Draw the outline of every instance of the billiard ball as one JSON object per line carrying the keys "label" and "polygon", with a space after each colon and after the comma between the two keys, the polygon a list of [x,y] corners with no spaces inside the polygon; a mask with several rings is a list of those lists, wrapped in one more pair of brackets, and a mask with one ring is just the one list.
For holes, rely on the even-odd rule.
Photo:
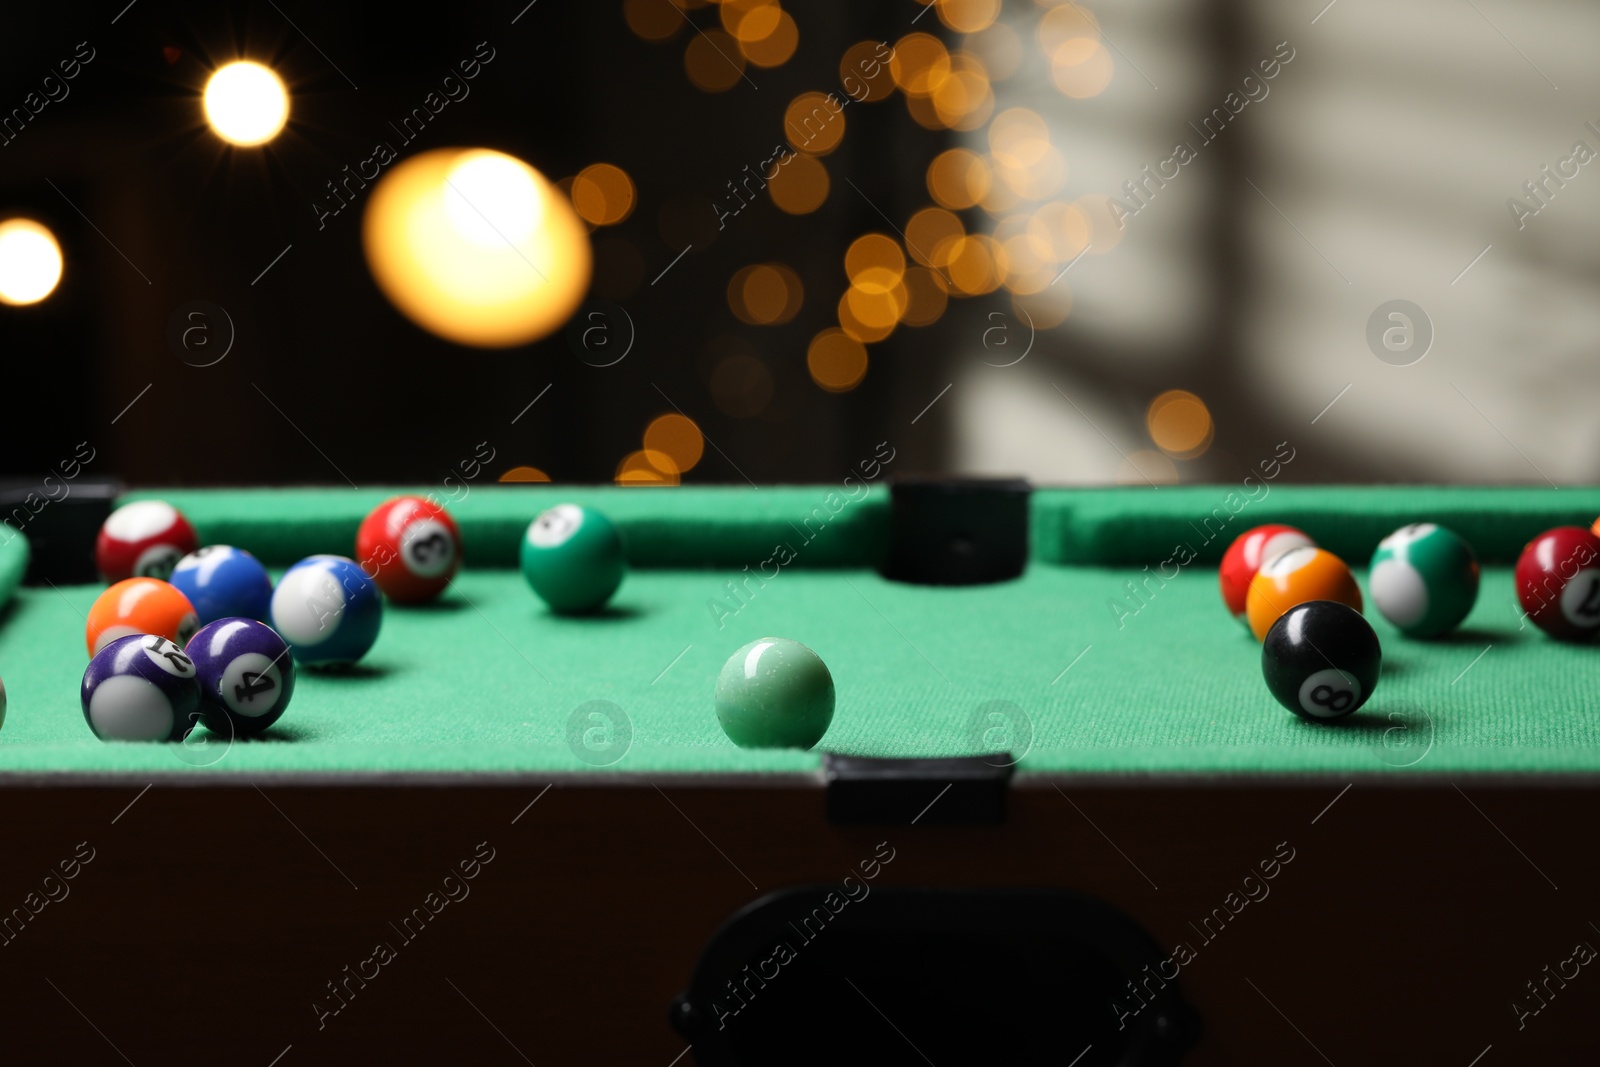
{"label": "billiard ball", "polygon": [[462,555],[460,533],[454,520],[444,508],[419,496],[400,496],[385,501],[368,514],[357,531],[356,558],[390,600],[400,603],[417,603],[432,599],[444,590],[460,566]]}
{"label": "billiard ball", "polygon": [[1523,550],[1515,568],[1515,582],[1519,600],[1529,619],[1552,636],[1568,640],[1584,639],[1600,631],[1600,537],[1580,527],[1566,526],[1548,530],[1532,540]]}
{"label": "billiard ball", "polygon": [[271,627],[248,617],[219,619],[199,629],[184,650],[193,661],[200,689],[200,717],[210,731],[225,736],[249,736],[260,733],[277,721],[289,704],[294,689],[295,667],[289,647]]}
{"label": "billiard ball", "polygon": [[555,613],[584,613],[598,610],[606,604],[622,582],[626,570],[621,534],[606,516],[593,509],[569,503],[554,506],[540,514],[529,526],[521,547],[521,570],[532,588]]}
{"label": "billiard ball", "polygon": [[4,725],[7,702],[7,697],[5,688],[3,682],[0,682],[0,728]]}
{"label": "billiard ball", "polygon": [[1314,600],[1292,606],[1275,621],[1262,644],[1262,669],[1269,690],[1280,703],[1300,716],[1317,721],[1342,717],[1361,707],[1371,695],[1379,679],[1382,651],[1373,628],[1359,612],[1341,602]]}
{"label": "billiard ball", "polygon": [[786,747],[808,749],[820,742],[832,719],[835,703],[835,691],[831,675],[823,661],[810,648],[790,639],[767,637],[752,642],[738,649],[721,668],[715,691],[716,714],[725,734],[738,746],[754,748]]}
{"label": "billiard ball", "polygon": [[1219,581],[1224,602],[1235,618],[1248,628],[1247,596],[1250,583],[1263,564],[1292,548],[1314,546],[1314,541],[1302,531],[1288,525],[1268,524],[1255,527],[1239,535],[1226,551],[1219,569]]}
{"label": "billiard ball", "polygon": [[195,530],[188,520],[172,505],[158,500],[145,500],[126,504],[113,511],[103,523],[96,542],[95,557],[98,571],[107,582],[115,582],[132,577],[167,578],[178,561],[185,555],[195,551],[199,544]]}
{"label": "billiard ball", "polygon": [[334,555],[315,555],[299,561],[283,574],[274,592],[271,604],[272,628],[289,644],[296,660],[303,665],[338,665],[355,663],[370,650],[377,638],[382,620],[382,599],[372,578],[350,558]]}
{"label": "billiard ball", "polygon": [[1402,632],[1414,637],[1433,637],[1457,627],[1471,611],[1479,592],[1480,568],[1473,549],[1459,534],[1433,523],[1418,523],[1399,528],[1380,542],[1371,562],[1368,579],[1369,593],[1379,612]]}
{"label": "billiard ball", "polygon": [[86,645],[88,655],[93,657],[115,640],[136,634],[154,634],[178,643],[181,647],[200,625],[195,608],[183,593],[170,583],[156,579],[139,577],[118,582],[102,592],[93,603],[87,616]]}
{"label": "billiard ball", "polygon": [[91,660],[83,676],[81,699],[83,714],[92,732],[101,740],[154,741],[181,741],[189,732],[199,715],[200,693],[194,662],[177,643],[159,635],[139,634],[117,638],[98,652]]}
{"label": "billiard ball", "polygon": [[245,617],[260,620],[268,619],[273,586],[265,568],[250,552],[227,545],[214,545],[201,548],[183,557],[174,568],[169,581],[187,597],[195,609],[201,624],[208,624],[222,618]]}
{"label": "billiard ball", "polygon": [[1313,600],[1333,600],[1347,605],[1359,612],[1362,606],[1360,590],[1350,570],[1342,560],[1325,550],[1309,545],[1288,550],[1265,563],[1250,584],[1247,600],[1247,616],[1252,633],[1261,640],[1278,617],[1294,605]]}

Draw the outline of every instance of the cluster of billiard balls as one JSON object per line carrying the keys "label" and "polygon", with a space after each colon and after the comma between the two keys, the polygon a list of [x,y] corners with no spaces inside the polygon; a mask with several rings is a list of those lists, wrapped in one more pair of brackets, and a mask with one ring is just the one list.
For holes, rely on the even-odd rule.
{"label": "cluster of billiard balls", "polygon": [[[1270,693],[1287,708],[1310,720],[1340,719],[1364,705],[1378,682],[1382,651],[1375,631],[1362,615],[1362,594],[1349,568],[1338,557],[1318,547],[1305,532],[1286,525],[1264,525],[1240,534],[1225,554],[1218,577],[1226,607],[1262,642],[1262,669]],[[1449,633],[1466,618],[1476,602],[1481,574],[1475,552],[1463,537],[1436,523],[1415,523],[1396,530],[1380,542],[1370,564],[1368,586],[1378,611],[1407,637],[1430,638]],[[1600,519],[1590,528],[1562,526],[1543,532],[1524,547],[1515,570],[1516,592],[1528,619],[1556,638],[1582,641],[1600,632]]]}
{"label": "cluster of billiard balls", "polygon": [[[404,495],[383,502],[359,525],[354,557],[315,554],[291,566],[274,586],[264,566],[251,553],[229,545],[200,546],[194,527],[175,507],[157,500],[123,505],[106,520],[97,541],[95,562],[110,586],[97,598],[87,618],[86,645],[90,658],[80,696],[90,730],[103,740],[182,741],[197,722],[227,737],[258,735],[280,718],[292,697],[296,666],[346,665],[360,660],[377,642],[385,601],[414,605],[440,596],[457,572],[464,557],[459,529],[445,509],[425,498]],[[835,696],[830,674],[815,653],[790,639],[765,638],[738,649],[720,674],[715,698],[718,718],[730,739],[743,746],[812,747],[831,722]],[[627,571],[621,535],[607,517],[592,508],[560,503],[531,521],[521,545],[520,568],[531,588],[557,614],[588,614],[605,608]]]}

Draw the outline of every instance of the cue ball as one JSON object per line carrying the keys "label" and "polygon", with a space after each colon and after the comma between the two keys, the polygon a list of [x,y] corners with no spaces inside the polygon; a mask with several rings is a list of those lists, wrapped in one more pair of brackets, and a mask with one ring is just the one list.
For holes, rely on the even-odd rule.
{"label": "cue ball", "polygon": [[1405,634],[1416,637],[1435,637],[1455,628],[1467,617],[1476,602],[1480,577],[1478,561],[1470,545],[1461,536],[1432,522],[1404,526],[1382,540],[1372,558],[1368,579],[1369,592],[1380,614]]}
{"label": "cue ball", "polygon": [[1580,527],[1566,526],[1548,530],[1532,540],[1524,549],[1515,567],[1515,583],[1519,600],[1529,619],[1552,636],[1567,640],[1581,640],[1593,636],[1600,628],[1600,537]]}
{"label": "cue ball", "polygon": [[357,530],[356,557],[387,598],[398,603],[421,603],[435,598],[446,588],[462,562],[461,536],[454,520],[443,507],[419,496],[399,496],[385,501],[370,512]]}
{"label": "cue ball", "polygon": [[521,547],[521,568],[528,583],[555,613],[569,614],[592,612],[604,607],[622,582],[626,568],[623,544],[619,531],[602,512],[567,502],[542,512],[529,526]]}
{"label": "cue ball", "polygon": [[104,741],[182,741],[199,715],[200,694],[194,662],[177,643],[157,635],[139,634],[115,639],[92,658],[82,678],[81,703],[85,719],[94,735]]}
{"label": "cue ball", "polygon": [[1269,690],[1280,703],[1305,719],[1322,720],[1339,718],[1354,712],[1366,702],[1378,682],[1381,665],[1381,648],[1373,628],[1357,610],[1335,601],[1311,601],[1291,607],[1271,626],[1262,647],[1262,670]]}
{"label": "cue ball", "polygon": [[739,747],[809,749],[820,741],[832,720],[836,691],[830,674],[822,660],[810,648],[790,639],[770,637],[754,641],[738,649],[721,668],[715,691],[716,715],[726,735]]}
{"label": "cue ball", "polygon": [[170,583],[186,596],[194,607],[201,624],[208,624],[222,618],[241,617],[264,620],[269,617],[273,587],[266,568],[249,552],[228,545],[214,545],[201,548],[182,558],[172,572]]}
{"label": "cue ball", "polygon": [[254,619],[240,617],[217,620],[201,628],[184,649],[194,663],[200,690],[200,718],[211,732],[225,736],[249,736],[261,733],[279,719],[288,706],[294,690],[295,666],[288,646],[272,628]]}
{"label": "cue ball", "polygon": [[372,578],[350,558],[334,555],[314,555],[298,562],[282,575],[271,601],[272,628],[284,639],[301,665],[344,665],[356,662],[370,650],[377,638],[382,622],[382,599]]}
{"label": "cue ball", "polygon": [[104,522],[98,535],[95,550],[97,570],[107,582],[116,582],[132,577],[147,577],[167,579],[179,559],[200,547],[193,525],[175,507],[163,501],[145,500],[126,504],[113,511]]}

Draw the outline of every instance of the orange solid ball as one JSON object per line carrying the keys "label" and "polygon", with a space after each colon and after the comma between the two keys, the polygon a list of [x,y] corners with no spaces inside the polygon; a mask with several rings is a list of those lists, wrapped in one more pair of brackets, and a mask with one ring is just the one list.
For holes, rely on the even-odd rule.
{"label": "orange solid ball", "polygon": [[198,616],[192,604],[182,592],[167,582],[150,578],[130,578],[114,584],[101,593],[89,611],[86,632],[86,647],[91,658],[109,643],[122,637],[139,634],[159,635],[183,646],[199,627]]}
{"label": "orange solid ball", "polygon": [[1298,604],[1319,600],[1337,601],[1361,612],[1363,603],[1359,588],[1347,565],[1339,558],[1320,548],[1305,546],[1286,551],[1262,567],[1250,584],[1247,595],[1246,612],[1251,631],[1261,641],[1280,616]]}

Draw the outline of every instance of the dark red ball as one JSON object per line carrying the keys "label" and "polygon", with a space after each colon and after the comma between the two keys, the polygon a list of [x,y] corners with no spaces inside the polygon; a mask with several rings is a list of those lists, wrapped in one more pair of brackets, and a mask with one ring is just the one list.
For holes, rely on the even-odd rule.
{"label": "dark red ball", "polygon": [[1600,538],[1588,530],[1575,526],[1562,526],[1543,532],[1526,545],[1517,563],[1515,577],[1518,598],[1529,619],[1552,636],[1567,640],[1583,640],[1600,632]]}

